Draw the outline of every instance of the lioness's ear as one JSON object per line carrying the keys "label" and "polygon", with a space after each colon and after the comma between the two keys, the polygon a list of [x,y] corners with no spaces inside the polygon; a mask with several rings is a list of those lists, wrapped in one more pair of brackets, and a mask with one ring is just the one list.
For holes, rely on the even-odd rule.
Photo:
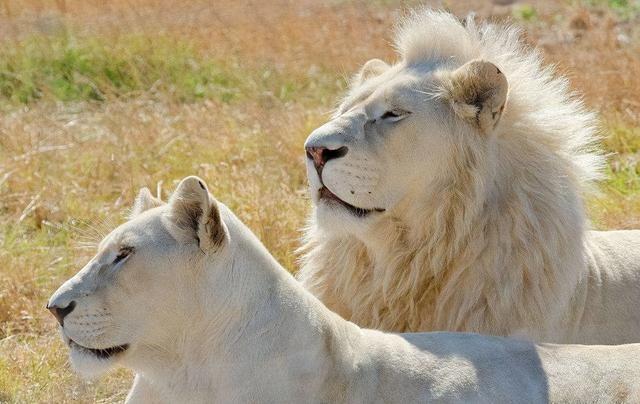
{"label": "lioness's ear", "polygon": [[170,208],[170,216],[176,226],[188,236],[193,237],[199,244],[201,249],[205,251],[210,248],[215,248],[221,245],[227,236],[226,227],[222,221],[217,203],[209,193],[203,180],[195,176],[191,176],[182,180],[171,197],[169,202]]}
{"label": "lioness's ear", "polygon": [[129,215],[130,219],[150,209],[160,206],[164,204],[164,202],[157,198],[153,197],[149,189],[143,186],[140,190],[135,200],[134,205]]}
{"label": "lioness's ear", "polygon": [[444,96],[447,97],[453,109],[458,116],[474,125],[483,133],[490,133],[498,124],[506,103],[508,90],[508,85],[506,77],[498,67],[492,63],[480,60],[475,60],[467,63],[445,77],[443,82],[444,88]]}
{"label": "lioness's ear", "polygon": [[373,77],[378,76],[387,71],[390,67],[387,63],[379,59],[372,59],[365,63],[359,72],[355,77],[353,81],[352,85],[356,86]]}

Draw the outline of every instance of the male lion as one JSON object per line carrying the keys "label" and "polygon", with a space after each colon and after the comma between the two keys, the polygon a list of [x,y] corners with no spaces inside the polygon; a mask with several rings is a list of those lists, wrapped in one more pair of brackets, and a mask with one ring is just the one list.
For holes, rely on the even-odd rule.
{"label": "male lion", "polygon": [[640,344],[609,347],[535,345],[529,342],[470,334],[431,333],[396,335],[361,329],[328,310],[277,263],[260,242],[227,208],[214,200],[203,181],[191,176],[182,181],[167,205],[153,199],[147,190],[141,191],[132,219],[111,232],[101,243],[96,256],[51,297],[48,306],[59,321],[64,340],[70,345],[72,364],[82,372],[97,373],[119,364],[135,369],[136,379],[126,401],[130,403],[365,403],[484,402],[610,402],[618,399],[637,400],[640,394]]}
{"label": "male lion", "polygon": [[581,192],[598,174],[603,161],[595,146],[595,118],[569,90],[566,79],[554,78],[552,68],[542,67],[540,55],[524,46],[516,29],[488,24],[476,26],[470,18],[463,24],[448,13],[423,10],[412,15],[400,27],[395,43],[401,58],[393,67],[377,59],[366,62],[331,121],[312,132],[306,143],[308,179],[315,208],[307,232],[299,278],[307,288],[332,309],[359,325],[393,331],[468,331],[501,335],[517,334],[544,341],[613,344],[640,340],[640,231],[588,232]]}

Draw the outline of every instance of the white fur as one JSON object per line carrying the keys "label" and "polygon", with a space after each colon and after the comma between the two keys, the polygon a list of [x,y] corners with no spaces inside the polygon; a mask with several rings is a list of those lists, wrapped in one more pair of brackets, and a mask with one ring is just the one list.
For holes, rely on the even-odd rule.
{"label": "white fur", "polygon": [[[362,326],[392,331],[466,331],[505,335],[519,334],[541,341],[608,344],[640,341],[640,231],[589,233],[583,205],[583,193],[597,176],[604,162],[596,147],[595,118],[569,90],[566,79],[554,77],[552,68],[542,66],[540,54],[525,47],[516,28],[485,24],[478,26],[469,18],[465,25],[448,13],[420,9],[400,25],[396,42],[401,61],[385,69],[382,63],[374,62],[375,70],[359,75],[332,119],[309,136],[306,147],[349,148],[345,156],[328,161],[322,171],[322,183],[342,200],[361,209],[385,209],[359,218],[340,206],[319,198],[320,178],[310,159],[307,163],[311,194],[315,206],[306,234],[299,280],[331,309]],[[399,110],[412,112],[395,120],[384,119],[385,111]]]}
{"label": "white fur", "polygon": [[[227,208],[211,199],[193,176],[183,182],[169,204],[140,213],[106,237],[93,261],[53,295],[49,303],[61,305],[73,299],[77,306],[66,318],[71,324],[75,310],[85,313],[105,308],[111,313],[110,330],[99,337],[103,347],[126,342],[131,348],[106,364],[105,369],[119,364],[134,369],[136,378],[127,403],[306,403],[521,402],[599,402],[634,401],[640,398],[640,345],[610,347],[535,345],[529,342],[472,334],[430,333],[397,335],[362,329],[332,313],[288,274],[245,226]],[[125,243],[136,250],[108,279],[94,262],[110,262],[110,252]],[[192,237],[206,229],[211,234],[224,230],[216,245]],[[64,335],[80,336],[85,329],[77,320],[72,328],[62,327]],[[185,224],[184,218],[192,218],[193,234]],[[95,329],[86,326],[93,336]]]}

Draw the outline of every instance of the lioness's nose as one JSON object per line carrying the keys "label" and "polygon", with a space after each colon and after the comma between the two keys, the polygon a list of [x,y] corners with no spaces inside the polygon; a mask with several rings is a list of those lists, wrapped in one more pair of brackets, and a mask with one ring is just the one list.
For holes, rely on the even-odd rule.
{"label": "lioness's nose", "polygon": [[56,318],[61,326],[65,325],[64,324],[64,319],[67,315],[73,311],[76,305],[75,301],[71,301],[67,306],[62,308],[58,306],[54,305],[47,305],[47,309],[51,311],[51,312]]}
{"label": "lioness's nose", "polygon": [[322,169],[327,162],[333,159],[342,157],[347,154],[348,150],[347,146],[343,146],[334,150],[323,147],[306,147],[306,154],[309,159],[313,160],[315,166],[318,170]]}

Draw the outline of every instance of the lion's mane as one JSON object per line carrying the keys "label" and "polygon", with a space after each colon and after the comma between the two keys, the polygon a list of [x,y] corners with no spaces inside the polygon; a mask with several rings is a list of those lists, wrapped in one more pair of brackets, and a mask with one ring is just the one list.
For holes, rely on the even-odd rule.
{"label": "lion's mane", "polygon": [[407,17],[398,27],[395,44],[402,64],[429,61],[460,65],[474,59],[485,59],[501,67],[509,81],[509,95],[492,154],[463,141],[457,146],[453,174],[424,193],[424,197],[402,207],[401,214],[382,219],[375,230],[376,240],[365,244],[354,236],[334,233],[317,225],[312,217],[305,234],[299,280],[331,308],[360,325],[394,331],[452,330],[502,334],[524,332],[533,337],[538,335],[554,341],[554,326],[580,314],[567,309],[576,286],[585,275],[584,266],[586,223],[583,205],[583,195],[591,181],[599,176],[604,161],[594,144],[597,139],[595,117],[570,90],[566,79],[556,77],[552,67],[543,67],[540,53],[530,49],[522,42],[519,30],[513,27],[488,24],[476,25],[471,18],[462,22],[446,13],[422,9]]}

